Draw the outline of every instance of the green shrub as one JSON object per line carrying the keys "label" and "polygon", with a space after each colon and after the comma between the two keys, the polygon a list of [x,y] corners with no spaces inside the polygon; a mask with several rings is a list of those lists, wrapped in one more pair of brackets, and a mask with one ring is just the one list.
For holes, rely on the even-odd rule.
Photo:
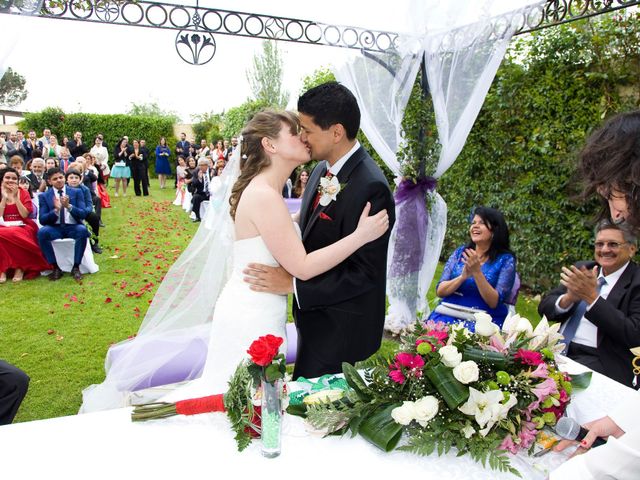
{"label": "green shrub", "polygon": [[636,10],[624,16],[619,14],[548,29],[514,42],[498,73],[459,159],[441,179],[439,190],[448,205],[448,230],[441,258],[446,259],[455,247],[467,239],[469,211],[476,205],[496,206],[504,212],[511,231],[512,246],[518,257],[518,267],[523,283],[536,291],[544,291],[558,283],[560,267],[577,260],[593,258],[591,219],[595,211],[594,203],[583,204],[572,199],[579,190],[574,177],[577,155],[590,131],[602,123],[603,117],[639,107],[640,83],[640,14]]}
{"label": "green shrub", "polygon": [[173,133],[173,119],[157,116],[136,116],[121,114],[102,114],[74,113],[68,114],[58,108],[51,107],[38,112],[25,114],[25,118],[19,123],[19,127],[26,131],[34,129],[40,137],[44,128],[50,128],[52,132],[58,139],[59,143],[62,143],[62,137],[67,136],[71,139],[75,131],[81,131],[83,135],[83,140],[92,147],[96,134],[102,133],[109,149],[110,163],[116,145],[122,136],[127,135],[131,142],[135,139],[145,139],[151,154],[149,161],[151,172],[155,171],[155,148],[162,136],[166,137],[167,143],[172,150],[172,160],[174,156],[174,149],[177,141]]}

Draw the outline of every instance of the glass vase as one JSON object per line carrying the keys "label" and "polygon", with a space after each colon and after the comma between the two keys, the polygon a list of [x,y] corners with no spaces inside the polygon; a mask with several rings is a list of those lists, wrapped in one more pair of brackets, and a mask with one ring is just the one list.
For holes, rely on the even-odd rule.
{"label": "glass vase", "polygon": [[281,449],[282,415],[282,401],[281,397],[282,389],[282,380],[277,380],[274,382],[268,382],[263,379],[261,383],[262,396],[261,403],[261,428],[262,456],[269,458],[274,458],[280,455]]}

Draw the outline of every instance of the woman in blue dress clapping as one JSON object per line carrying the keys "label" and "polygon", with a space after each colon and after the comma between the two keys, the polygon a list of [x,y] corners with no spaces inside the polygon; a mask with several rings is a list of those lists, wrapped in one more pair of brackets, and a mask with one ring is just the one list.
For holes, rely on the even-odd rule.
{"label": "woman in blue dress clapping", "polygon": [[165,137],[160,137],[160,144],[156,148],[155,153],[156,157],[155,170],[159,180],[160,188],[164,189],[166,185],[166,181],[167,175],[171,175],[171,170],[169,161],[169,157],[171,153],[170,149],[167,145]]}
{"label": "woman in blue dress clapping", "polygon": [[[469,230],[470,242],[456,249],[447,261],[441,278],[437,286],[436,292],[441,301],[459,306],[484,310],[493,318],[493,322],[501,327],[508,312],[508,308],[505,302],[510,298],[515,281],[516,267],[516,258],[509,245],[509,232],[503,214],[496,209],[485,207],[476,207]],[[467,328],[474,332],[475,325],[473,321],[465,321],[458,317],[447,315],[446,309],[438,307],[430,316],[432,320],[453,323],[463,322]],[[448,313],[454,313],[456,308],[451,308]]]}

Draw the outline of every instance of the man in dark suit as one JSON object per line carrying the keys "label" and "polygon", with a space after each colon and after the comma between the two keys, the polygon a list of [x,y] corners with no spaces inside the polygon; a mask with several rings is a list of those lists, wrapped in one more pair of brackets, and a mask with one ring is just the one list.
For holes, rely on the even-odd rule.
{"label": "man in dark suit", "polygon": [[82,140],[82,134],[80,131],[76,131],[72,140],[69,141],[67,146],[69,150],[70,154],[73,158],[78,158],[82,156],[89,151],[88,147]]}
{"label": "man in dark suit", "polygon": [[200,213],[200,207],[203,201],[209,200],[210,195],[209,184],[213,176],[213,169],[210,168],[210,160],[205,157],[198,160],[198,169],[191,183],[193,188],[192,209],[196,217],[193,221],[196,222],[201,222]]}
{"label": "man in dark suit", "polygon": [[40,158],[36,158],[32,160],[31,166],[31,170],[29,174],[25,176],[29,181],[31,188],[32,192],[43,192],[46,187],[46,181],[44,180],[45,166],[45,161]]}
{"label": "man in dark suit", "polygon": [[38,150],[42,151],[43,145],[41,141],[36,138],[36,134],[34,130],[30,130],[28,134],[28,138],[23,141],[23,145],[26,151],[25,162],[32,159],[34,151]]}
{"label": "man in dark suit", "polygon": [[38,232],[38,242],[43,253],[48,262],[55,267],[49,278],[54,281],[60,279],[63,273],[59,267],[51,244],[54,239],[71,238],[75,239],[74,254],[74,262],[71,274],[76,281],[83,279],[79,268],[86,246],[87,240],[90,235],[83,221],[88,211],[84,201],[84,196],[81,190],[65,185],[65,175],[59,168],[52,168],[47,172],[48,182],[51,188],[39,196],[39,220],[42,227]]}
{"label": "man in dark suit", "polygon": [[538,311],[552,321],[559,321],[563,323],[561,330],[568,346],[566,353],[569,357],[621,383],[637,389],[639,385],[634,380],[632,365],[633,355],[629,350],[640,345],[640,268],[632,260],[637,250],[637,238],[626,225],[616,225],[607,220],[602,220],[596,228],[595,253],[595,262],[581,262],[570,268],[563,267],[561,286],[553,290],[541,300]]}
{"label": "man in dark suit", "polygon": [[146,181],[147,189],[150,187],[150,183],[148,169],[149,171],[149,164],[150,152],[146,144],[146,140],[141,138],[140,143],[140,152],[143,156],[144,172],[144,181]]}
{"label": "man in dark suit", "polygon": [[22,370],[0,359],[0,425],[6,425],[12,422],[22,401],[26,395],[30,379]]}
{"label": "man in dark suit", "polygon": [[[276,293],[295,293],[293,309],[298,335],[297,359],[293,376],[310,378],[341,371],[342,362],[352,363],[365,359],[379,349],[382,340],[386,303],[385,304],[387,250],[390,232],[395,220],[394,201],[386,179],[378,166],[356,139],[360,121],[360,112],[355,97],[347,88],[335,82],[330,82],[311,89],[298,99],[298,108],[302,130],[301,138],[310,150],[312,159],[321,160],[312,173],[302,200],[299,219],[303,243],[308,253],[327,246],[352,233],[367,202],[371,203],[371,215],[385,208],[389,216],[390,228],[384,236],[362,247],[341,264],[323,274],[306,281],[294,279],[283,269],[256,264],[249,265],[245,272],[254,290]],[[338,178],[340,189],[334,200],[329,191],[317,198],[317,192],[323,178]]]}

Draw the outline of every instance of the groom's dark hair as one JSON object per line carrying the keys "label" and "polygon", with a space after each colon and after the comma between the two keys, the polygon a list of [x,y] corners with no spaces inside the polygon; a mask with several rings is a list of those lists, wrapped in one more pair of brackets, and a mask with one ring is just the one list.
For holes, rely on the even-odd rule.
{"label": "groom's dark hair", "polygon": [[307,91],[299,97],[297,106],[298,112],[313,117],[314,122],[324,130],[327,130],[331,125],[342,124],[346,132],[347,138],[351,140],[355,139],[360,126],[360,110],[355,97],[349,89],[337,82],[328,82],[317,86]]}

